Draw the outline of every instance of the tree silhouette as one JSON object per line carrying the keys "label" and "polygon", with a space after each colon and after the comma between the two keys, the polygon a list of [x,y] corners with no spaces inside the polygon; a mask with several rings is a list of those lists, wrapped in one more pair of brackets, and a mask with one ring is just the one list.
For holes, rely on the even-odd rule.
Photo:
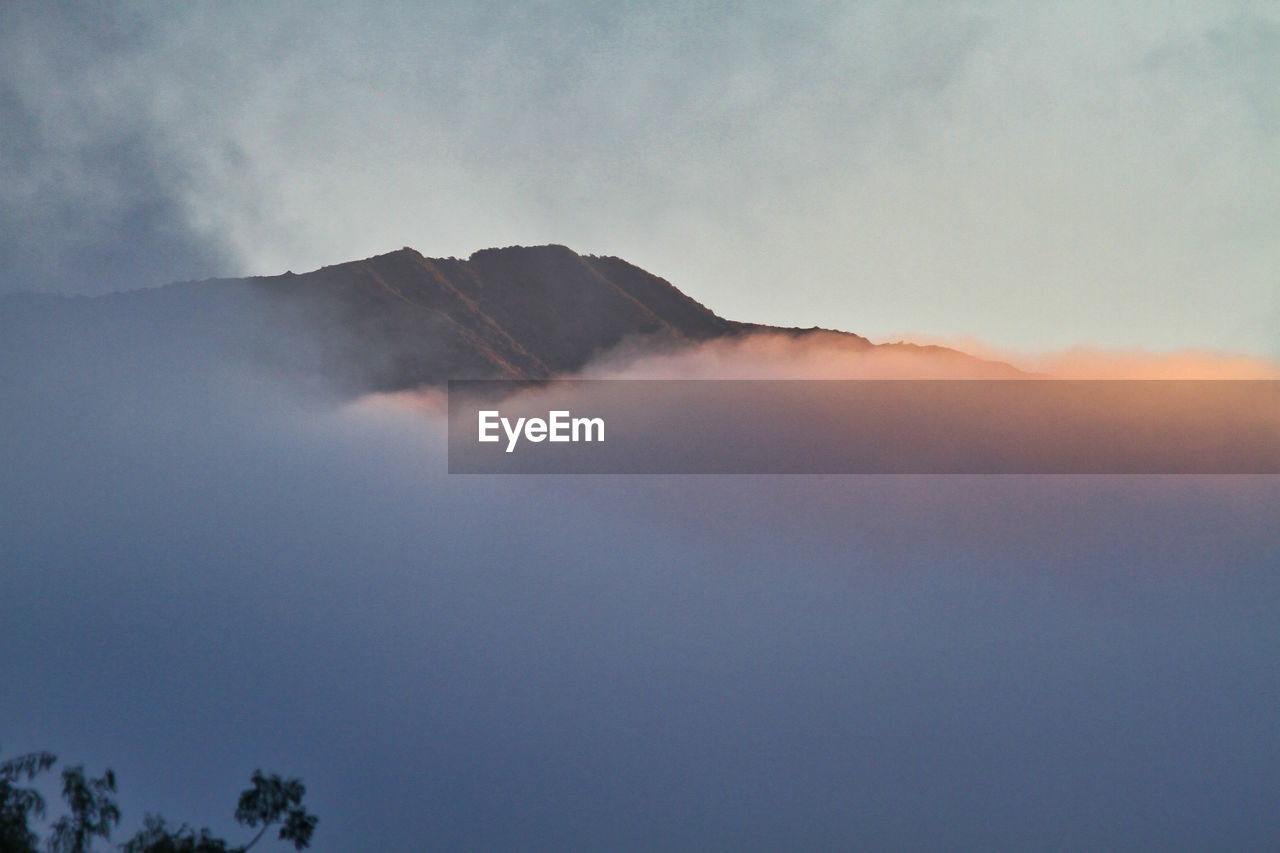
{"label": "tree silhouette", "polygon": [[254,787],[242,793],[235,815],[239,822],[252,828],[262,822],[262,828],[244,849],[252,848],[272,824],[282,823],[278,838],[293,842],[296,850],[307,848],[318,819],[308,814],[300,804],[306,789],[298,779],[283,780],[277,775],[265,776],[261,770],[256,770],[250,779]]}
{"label": "tree silhouette", "polygon": [[212,837],[208,828],[202,829],[197,833],[185,824],[174,830],[170,830],[163,818],[153,815],[146,815],[144,828],[121,847],[123,853],[232,853],[236,848],[229,848],[225,841]]}
{"label": "tree silhouette", "polygon": [[120,822],[120,810],[110,796],[116,792],[115,777],[109,768],[102,778],[87,779],[82,765],[63,769],[63,797],[71,811],[70,815],[62,817],[54,824],[48,846],[50,853],[89,853],[94,837],[109,838],[112,827]]}
{"label": "tree silhouette", "polygon": [[[185,824],[172,829],[161,816],[146,814],[143,828],[118,848],[125,853],[244,853],[259,842],[270,827],[279,826],[278,839],[292,843],[296,851],[308,848],[318,820],[301,804],[306,790],[301,781],[255,770],[251,777],[251,787],[241,793],[235,813],[237,822],[252,829],[260,827],[256,835],[244,846],[233,847],[204,828],[197,831]],[[121,813],[114,800],[117,780],[109,768],[101,778],[87,778],[82,765],[64,769],[62,794],[70,813],[56,820],[46,843],[48,853],[91,853],[95,839],[108,840],[112,829],[120,823]],[[31,827],[31,820],[44,818],[47,804],[37,789],[19,786],[51,768],[58,759],[48,752],[35,752],[0,763],[0,853],[39,853],[39,838]]]}
{"label": "tree silhouette", "polygon": [[46,752],[37,752],[28,754],[0,763],[0,853],[26,853],[37,850],[38,838],[30,828],[30,818],[43,818],[46,808],[45,800],[36,789],[18,787],[18,783],[24,778],[29,782],[56,763],[56,756]]}

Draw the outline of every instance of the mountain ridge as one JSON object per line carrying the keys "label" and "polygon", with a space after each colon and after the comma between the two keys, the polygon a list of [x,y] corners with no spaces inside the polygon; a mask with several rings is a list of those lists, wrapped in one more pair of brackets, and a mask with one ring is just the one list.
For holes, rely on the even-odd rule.
{"label": "mountain ridge", "polygon": [[156,288],[91,297],[64,297],[65,301],[6,297],[9,313],[48,314],[46,321],[92,338],[117,337],[125,348],[141,336],[158,334],[176,346],[243,353],[275,370],[330,382],[343,392],[394,391],[442,384],[449,379],[542,379],[571,375],[626,341],[646,351],[765,333],[799,337],[820,333],[839,336],[840,344],[860,351],[877,347],[860,335],[835,330],[787,328],[727,320],[660,277],[614,256],[581,255],[560,244],[480,249],[465,258],[430,258],[409,247],[306,272],[173,283]]}

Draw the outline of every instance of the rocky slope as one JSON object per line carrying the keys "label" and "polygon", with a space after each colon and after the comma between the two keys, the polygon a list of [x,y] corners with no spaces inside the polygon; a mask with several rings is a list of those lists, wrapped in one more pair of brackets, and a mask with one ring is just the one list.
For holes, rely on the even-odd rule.
{"label": "rocky slope", "polygon": [[[466,259],[430,259],[409,248],[302,274],[193,282],[103,297],[18,296],[0,300],[0,354],[11,360],[30,353],[37,343],[47,359],[49,350],[107,353],[115,362],[132,357],[144,362],[202,356],[201,364],[224,365],[239,358],[309,384],[354,393],[397,390],[442,383],[452,378],[541,379],[575,372],[597,356],[627,341],[645,350],[769,331],[802,337],[815,331],[746,324],[723,319],[664,280],[618,258],[579,255],[562,245],[481,250]],[[837,333],[848,348],[865,349],[873,345],[858,335]]]}
{"label": "rocky slope", "polygon": [[323,335],[329,343],[329,367],[363,365],[366,383],[383,390],[438,383],[451,378],[544,378],[575,371],[596,355],[634,335],[676,341],[699,341],[734,333],[741,326],[719,317],[669,283],[619,259],[581,256],[560,245],[482,250],[465,259],[429,259],[409,248],[368,259],[328,267],[306,274],[250,279],[244,282],[274,310],[288,315],[295,333]]}

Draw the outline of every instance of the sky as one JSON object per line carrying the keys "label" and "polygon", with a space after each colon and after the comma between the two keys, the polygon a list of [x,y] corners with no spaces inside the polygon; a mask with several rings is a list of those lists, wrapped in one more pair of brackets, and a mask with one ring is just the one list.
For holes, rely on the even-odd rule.
{"label": "sky", "polygon": [[0,291],[45,290],[97,293],[204,277],[298,271],[411,246],[430,256],[465,256],[482,247],[556,242],[586,253],[618,255],[668,279],[724,316],[758,322],[840,328],[876,338],[969,336],[988,345],[1034,352],[1084,346],[1131,350],[1205,350],[1280,359],[1280,89],[1280,9],[1268,2],[1112,3],[571,3],[302,4],[6,3],[0,11]]}
{"label": "sky", "polygon": [[[245,841],[230,817],[254,767],[303,778],[318,825],[315,853],[368,850],[1269,849],[1277,847],[1280,485],[1276,477],[450,477],[438,399],[427,394],[333,400],[185,335],[181,304],[153,300],[144,315],[29,299],[7,316],[0,357],[0,760],[40,748],[119,778],[123,841],[150,810]],[[201,277],[299,271],[410,245],[430,256],[464,256],[481,247],[549,242],[630,259],[731,318],[970,342],[982,353],[1068,351],[1035,363],[1071,375],[1275,376],[1280,205],[1280,16],[1274,4],[1226,3],[579,3],[547,4],[0,4],[0,290],[102,293]],[[658,376],[696,364],[718,375],[863,376],[852,356],[763,336],[623,365]],[[1215,360],[1157,354],[1182,349],[1229,352]]]}

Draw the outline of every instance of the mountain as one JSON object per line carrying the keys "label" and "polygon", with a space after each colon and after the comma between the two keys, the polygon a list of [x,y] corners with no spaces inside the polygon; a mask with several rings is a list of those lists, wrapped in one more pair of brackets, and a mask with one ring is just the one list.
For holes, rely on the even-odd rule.
{"label": "mountain", "polygon": [[183,283],[96,298],[25,295],[0,300],[0,351],[8,360],[63,341],[64,351],[88,345],[118,361],[132,357],[145,364],[206,356],[205,364],[223,365],[233,355],[292,378],[350,393],[397,390],[442,383],[452,378],[542,379],[572,373],[627,340],[646,350],[741,336],[764,331],[789,335],[838,335],[842,346],[866,350],[874,345],[855,334],[740,323],[722,318],[666,281],[616,257],[582,256],[561,245],[481,250],[464,259],[430,259],[409,248],[366,259],[326,267],[307,273]]}
{"label": "mountain", "polygon": [[[465,259],[430,259],[409,248],[364,260],[326,267],[311,273],[246,280],[249,287],[295,315],[297,330],[322,330],[336,346],[333,366],[366,363],[368,384],[383,390],[439,383],[451,378],[547,378],[579,370],[594,356],[633,336],[674,341],[702,341],[733,333],[742,327],[720,317],[667,282],[617,258],[582,257],[562,245],[482,250]],[[367,365],[368,353],[381,353],[384,360],[377,366]]]}

